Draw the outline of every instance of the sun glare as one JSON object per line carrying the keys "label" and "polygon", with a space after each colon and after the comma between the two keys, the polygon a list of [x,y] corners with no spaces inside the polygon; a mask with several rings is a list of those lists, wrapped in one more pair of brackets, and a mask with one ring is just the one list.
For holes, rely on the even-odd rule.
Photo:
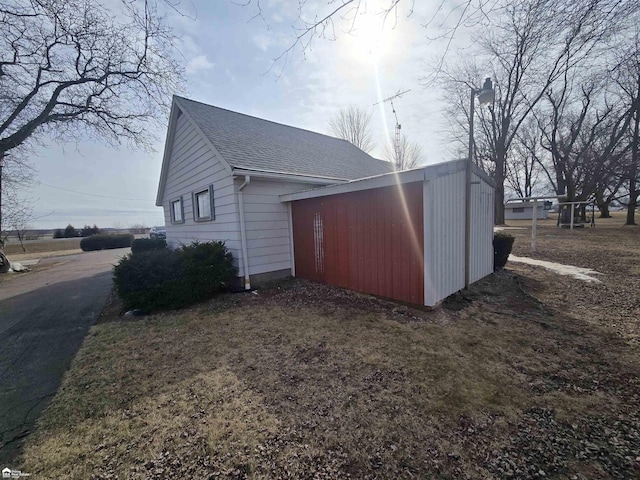
{"label": "sun glare", "polygon": [[388,49],[388,43],[387,32],[391,27],[384,23],[384,16],[371,10],[367,12],[358,13],[353,22],[351,30],[349,31],[348,46],[351,54],[355,59],[360,61],[377,63]]}

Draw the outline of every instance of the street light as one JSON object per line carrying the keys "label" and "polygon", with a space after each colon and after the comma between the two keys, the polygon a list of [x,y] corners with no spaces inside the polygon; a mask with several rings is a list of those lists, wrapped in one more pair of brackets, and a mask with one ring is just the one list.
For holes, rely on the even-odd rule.
{"label": "street light", "polygon": [[473,156],[473,145],[475,101],[476,95],[481,106],[494,102],[495,96],[495,92],[490,78],[486,78],[482,88],[481,89],[471,88],[470,108],[469,145],[468,157],[466,165],[465,204],[465,289],[468,289],[470,285],[471,244],[471,188]]}

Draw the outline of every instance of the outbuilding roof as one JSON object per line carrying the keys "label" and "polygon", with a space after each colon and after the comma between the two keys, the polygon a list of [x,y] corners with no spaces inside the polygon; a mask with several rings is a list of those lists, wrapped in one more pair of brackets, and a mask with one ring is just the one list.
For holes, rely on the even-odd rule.
{"label": "outbuilding roof", "polygon": [[391,163],[373,158],[347,141],[318,133],[250,116],[176,96],[173,100],[215,148],[222,158],[233,168],[327,178],[333,178],[337,180],[350,180],[387,173],[393,170]]}
{"label": "outbuilding roof", "polygon": [[[384,174],[355,180],[339,184],[328,185],[280,195],[281,202],[287,202],[351,192],[396,185],[432,179],[462,171],[466,168],[466,160],[461,159],[418,167],[408,170]],[[494,189],[496,183],[489,177],[477,165],[472,165],[472,172]]]}

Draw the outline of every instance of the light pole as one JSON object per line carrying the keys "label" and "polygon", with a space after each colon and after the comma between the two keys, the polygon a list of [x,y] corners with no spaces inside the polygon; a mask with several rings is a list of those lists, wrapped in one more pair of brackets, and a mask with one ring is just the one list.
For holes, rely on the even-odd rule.
{"label": "light pole", "polygon": [[476,95],[481,105],[489,104],[494,101],[495,93],[493,89],[491,78],[486,78],[482,89],[471,88],[470,106],[469,145],[468,157],[466,165],[465,192],[465,289],[469,289],[470,283],[471,247],[471,195],[472,173],[473,157],[474,135],[474,123],[475,101]]}

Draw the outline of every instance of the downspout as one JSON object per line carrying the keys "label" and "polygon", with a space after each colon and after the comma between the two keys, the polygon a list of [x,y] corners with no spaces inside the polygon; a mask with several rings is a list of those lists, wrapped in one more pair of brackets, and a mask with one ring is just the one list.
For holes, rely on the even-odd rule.
{"label": "downspout", "polygon": [[251,290],[249,271],[247,247],[245,224],[244,202],[242,190],[250,183],[250,175],[244,175],[244,182],[238,187],[238,192],[240,224],[241,244],[243,261],[244,281],[244,286],[245,290]]}

